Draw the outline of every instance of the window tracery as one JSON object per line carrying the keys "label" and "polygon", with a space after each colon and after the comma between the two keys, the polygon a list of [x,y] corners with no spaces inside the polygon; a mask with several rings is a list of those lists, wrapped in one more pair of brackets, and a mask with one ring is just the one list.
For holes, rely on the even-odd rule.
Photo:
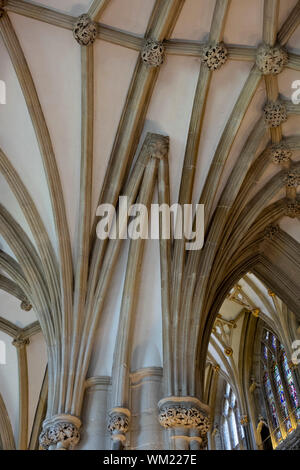
{"label": "window tracery", "polygon": [[241,443],[244,447],[244,440],[245,438],[244,431],[240,423],[240,414],[237,402],[236,396],[229,383],[227,383],[225,389],[224,399],[223,406],[223,436],[224,448],[227,450],[239,450],[241,447]]}
{"label": "window tracery", "polygon": [[283,346],[275,335],[267,330],[265,330],[263,335],[262,344],[262,365],[263,393],[266,405],[266,409],[273,442],[273,447],[275,447],[287,437],[291,433],[295,430],[300,419],[299,395],[293,373],[288,362],[287,356]]}

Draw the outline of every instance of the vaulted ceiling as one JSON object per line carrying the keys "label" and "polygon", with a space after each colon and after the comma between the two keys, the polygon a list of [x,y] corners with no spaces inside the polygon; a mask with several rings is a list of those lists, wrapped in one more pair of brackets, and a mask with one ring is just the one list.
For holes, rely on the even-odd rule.
{"label": "vaulted ceiling", "polygon": [[[1,221],[5,227],[1,232],[1,274],[23,288],[17,294],[12,285],[0,292],[1,320],[17,327],[17,335],[27,327],[34,331],[29,348],[29,383],[35,384],[30,391],[30,428],[47,361],[44,340],[35,323],[39,319],[44,334],[49,320],[36,315],[36,308],[20,310],[20,301],[27,300],[26,281],[33,290],[34,276],[18,281],[13,267],[15,261],[24,268],[24,253],[16,240],[20,236],[37,263],[47,267],[54,293],[57,288],[66,312],[76,304],[80,326],[80,300],[76,295],[76,289],[86,291],[89,255],[93,252],[96,208],[99,200],[114,203],[123,189],[132,164],[136,159],[148,132],[169,136],[169,154],[170,202],[203,202],[206,216],[206,241],[216,247],[211,260],[208,248],[200,254],[202,266],[209,266],[213,274],[207,285],[207,306],[197,298],[203,289],[201,268],[196,253],[186,260],[187,270],[195,265],[200,280],[194,286],[194,312],[198,309],[210,313],[209,294],[214,295],[213,286],[222,283],[218,275],[231,258],[233,268],[235,251],[230,252],[222,238],[238,250],[244,236],[253,242],[253,236],[275,221],[281,237],[294,247],[300,242],[299,201],[300,107],[291,102],[292,82],[300,78],[300,3],[296,0],[93,0],[42,0],[35,2],[20,0],[1,1],[5,12],[0,19],[0,79],[6,83],[6,105],[0,104],[0,150]],[[148,366],[163,366],[159,245],[149,240],[146,244],[137,304],[139,314],[136,320],[132,349],[132,370]],[[99,324],[95,323],[93,352],[89,366],[89,375],[111,375],[129,243],[125,243],[115,268]],[[6,367],[0,365],[0,390],[9,413],[16,441],[19,427],[17,412],[17,362],[15,349],[9,346],[12,359]],[[288,54],[281,73],[265,74],[257,58],[257,49],[263,44],[267,49],[282,45]],[[91,47],[80,46],[71,33],[77,17],[88,12],[97,25],[97,38]],[[165,57],[162,66],[152,68],[140,60],[146,37],[163,42]],[[287,116],[278,127],[268,127],[264,105],[278,101],[284,104]],[[227,60],[214,71],[205,62],[205,45],[225,47]],[[179,269],[182,247],[175,245],[173,270]],[[174,275],[173,292],[184,290]],[[92,281],[94,289],[99,273],[93,264]],[[289,157],[280,163],[273,163],[277,153]],[[0,338],[8,339],[3,327]],[[180,310],[174,299],[173,311]],[[287,183],[288,174],[293,182]],[[213,273],[212,260],[216,262]]]}

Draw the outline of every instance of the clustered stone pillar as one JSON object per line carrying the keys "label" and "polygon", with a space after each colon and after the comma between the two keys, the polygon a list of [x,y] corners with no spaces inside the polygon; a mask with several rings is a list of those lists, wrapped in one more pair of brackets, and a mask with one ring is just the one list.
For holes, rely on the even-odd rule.
{"label": "clustered stone pillar", "polygon": [[180,450],[201,450],[207,448],[207,432],[209,431],[210,423],[208,413],[209,415],[209,410],[208,406],[203,404],[201,401],[194,397],[168,397],[163,399],[158,403],[160,424],[166,429],[172,429],[171,443],[171,447]]}
{"label": "clustered stone pillar", "polygon": [[41,448],[45,450],[71,450],[75,448],[79,441],[80,437],[79,430],[81,426],[81,422],[80,419],[74,416],[70,415],[60,414],[45,420],[43,424],[43,431],[41,432],[39,440]]}
{"label": "clustered stone pillar", "polygon": [[109,414],[108,425],[108,429],[111,435],[113,442],[113,450],[121,450],[124,448],[126,440],[126,433],[128,432],[131,414],[127,408],[122,408],[116,407],[111,410]]}

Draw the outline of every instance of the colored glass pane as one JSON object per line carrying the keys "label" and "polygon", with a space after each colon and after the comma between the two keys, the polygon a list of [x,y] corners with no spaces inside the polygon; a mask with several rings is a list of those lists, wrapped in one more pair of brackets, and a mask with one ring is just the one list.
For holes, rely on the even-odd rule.
{"label": "colored glass pane", "polygon": [[268,401],[270,411],[272,418],[272,423],[274,428],[276,428],[279,426],[279,422],[277,416],[275,402],[274,396],[272,390],[270,381],[269,377],[267,373],[265,373],[264,378],[265,389]]}
{"label": "colored glass pane", "polygon": [[281,405],[281,409],[282,409],[285,420],[287,431],[290,431],[292,428],[291,422],[289,418],[289,414],[287,406],[286,399],[279,371],[278,365],[277,364],[273,366],[273,371],[276,387],[277,392]]}
{"label": "colored glass pane", "polygon": [[291,370],[288,364],[287,356],[286,355],[284,351],[283,351],[282,355],[282,359],[283,367],[289,391],[289,393],[293,406],[296,411],[296,416],[298,421],[300,421],[300,409],[299,402]]}

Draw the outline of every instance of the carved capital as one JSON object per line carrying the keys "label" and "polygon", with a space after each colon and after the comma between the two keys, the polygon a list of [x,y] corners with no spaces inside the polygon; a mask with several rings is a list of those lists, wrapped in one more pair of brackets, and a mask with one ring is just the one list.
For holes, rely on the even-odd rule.
{"label": "carved capital", "polygon": [[30,342],[28,338],[16,337],[18,338],[13,339],[12,344],[14,346],[17,348],[21,348],[27,346]]}
{"label": "carved capital", "polygon": [[263,44],[258,49],[256,60],[256,63],[259,69],[264,75],[273,74],[279,74],[287,63],[288,61],[288,56],[287,51],[283,48],[281,46],[277,45],[273,47]]}
{"label": "carved capital", "polygon": [[256,381],[255,377],[251,377],[251,383],[249,387],[249,392],[253,394],[256,389],[260,387],[260,384]]}
{"label": "carved capital", "polygon": [[279,142],[281,143],[273,144],[270,148],[270,154],[272,161],[276,164],[280,164],[289,161],[292,155],[292,152],[289,148],[284,142]]}
{"label": "carved capital", "polygon": [[247,426],[245,425],[249,424],[249,420],[247,415],[245,414],[246,415],[242,415],[240,419],[240,424],[243,426]]}
{"label": "carved capital", "polygon": [[251,311],[251,312],[253,316],[257,318],[259,317],[260,309],[256,308]]}
{"label": "carved capital", "polygon": [[209,408],[194,397],[169,397],[164,399],[163,399],[158,403],[159,413],[159,423],[165,428],[193,428],[200,432],[201,437],[206,435],[210,426],[210,421],[208,416]]}
{"label": "carved capital", "polygon": [[25,299],[21,302],[20,307],[23,311],[30,311],[32,308],[32,306],[30,302],[26,299]]}
{"label": "carved capital", "polygon": [[164,61],[165,48],[162,42],[156,41],[152,39],[147,39],[143,47],[141,52],[141,56],[143,63],[150,67],[158,67],[162,65]]}
{"label": "carved capital", "polygon": [[168,153],[169,147],[169,137],[158,134],[152,133],[148,133],[147,138],[147,150],[151,157],[161,159],[165,157]]}
{"label": "carved capital", "polygon": [[265,105],[263,109],[265,121],[268,127],[273,128],[277,127],[287,120],[287,114],[285,105],[282,102],[278,101],[272,102],[274,101],[270,101],[265,104]]}
{"label": "carved capital", "polygon": [[286,211],[285,212],[288,217],[295,218],[300,216],[300,203],[299,201],[295,201],[295,202],[288,203],[286,207]]}
{"label": "carved capital", "polygon": [[39,439],[40,445],[43,449],[54,450],[71,450],[75,448],[78,443],[80,438],[79,430],[81,425],[81,421],[74,416],[68,415],[59,415],[47,420],[43,424],[43,430],[40,435]]}
{"label": "carved capital", "polygon": [[74,37],[78,43],[82,46],[88,46],[94,43],[96,39],[98,31],[97,24],[93,21],[91,19],[87,14],[83,14],[77,19],[73,29],[73,33]]}
{"label": "carved capital", "polygon": [[125,434],[128,432],[130,421],[131,412],[126,408],[114,408],[109,412],[108,421],[108,429],[111,435],[112,439],[117,439],[125,441]]}
{"label": "carved capital", "polygon": [[273,239],[275,235],[279,232],[279,227],[280,226],[271,224],[267,226],[266,227],[264,231],[264,238],[271,239]]}
{"label": "carved capital", "polygon": [[294,171],[290,171],[285,175],[283,180],[284,184],[288,187],[298,187],[300,184],[300,175],[298,172]]}
{"label": "carved capital", "polygon": [[226,62],[227,58],[228,51],[223,42],[215,45],[208,45],[203,47],[201,55],[201,59],[203,63],[207,66],[209,70],[213,71],[218,69]]}

